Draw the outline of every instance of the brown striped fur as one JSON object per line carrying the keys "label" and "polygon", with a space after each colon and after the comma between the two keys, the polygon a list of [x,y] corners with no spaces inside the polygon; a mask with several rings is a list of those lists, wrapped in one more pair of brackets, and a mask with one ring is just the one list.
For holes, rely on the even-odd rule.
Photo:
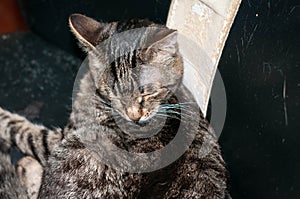
{"label": "brown striped fur", "polygon": [[63,139],[63,134],[61,129],[50,130],[42,125],[33,124],[25,118],[17,114],[11,113],[0,108],[0,143],[4,145],[2,150],[7,150],[13,146],[17,147],[24,154],[32,156],[36,159],[43,165],[46,163],[47,159],[54,147],[56,143],[58,143]]}
{"label": "brown striped fur", "polygon": [[[202,117],[199,109],[188,91],[181,83],[183,72],[182,59],[178,51],[176,40],[176,31],[168,29],[164,26],[154,24],[146,20],[132,20],[121,23],[100,23],[83,15],[75,14],[70,17],[70,27],[84,49],[90,56],[90,70],[81,81],[80,90],[75,101],[70,119],[71,126],[66,128],[64,134],[61,129],[50,130],[40,125],[33,124],[21,116],[0,109],[0,136],[1,150],[6,154],[11,146],[16,146],[20,151],[37,159],[43,167],[43,175],[38,198],[114,198],[159,198],[163,199],[174,198],[181,198],[188,199],[193,198],[222,199],[226,198],[226,184],[227,176],[225,166],[218,143],[206,119]],[[145,152],[152,151],[162,148],[174,138],[179,125],[183,126],[183,132],[186,132],[186,139],[190,136],[189,132],[195,132],[195,138],[188,150],[177,160],[166,167],[158,170],[146,173],[129,173],[108,166],[98,159],[81,139],[79,135],[83,133],[106,134],[114,144],[123,149],[133,152]],[[107,69],[100,80],[96,78],[97,70],[96,66],[103,57],[96,56],[95,51],[98,43],[116,33],[126,30],[145,26],[158,27],[163,31],[158,31],[159,39],[146,50],[133,51],[128,56],[118,58]],[[170,111],[164,127],[154,137],[143,139],[135,139],[119,128],[112,115],[108,110],[112,110],[111,103],[115,103],[114,109],[122,118],[139,123],[142,117],[146,121],[151,119],[159,121],[159,106],[169,107]],[[165,87],[170,88],[183,98],[183,102],[191,103],[192,113],[190,118],[179,114],[172,106],[178,105],[178,100],[174,94]],[[139,83],[153,77],[157,79],[150,87],[141,87]],[[135,68],[146,71],[135,78],[131,78]],[[116,45],[111,45],[112,50],[118,51],[120,47]],[[102,151],[111,151],[107,146],[103,145]],[[209,152],[205,155],[201,154],[203,148]],[[110,90],[114,83],[118,88],[114,90]],[[200,115],[199,122],[193,114]],[[21,187],[19,191],[23,194],[25,189]],[[8,181],[16,178],[12,176]],[[131,94],[124,91],[130,90]],[[179,118],[183,119],[180,124]],[[129,101],[125,102],[129,96]]]}

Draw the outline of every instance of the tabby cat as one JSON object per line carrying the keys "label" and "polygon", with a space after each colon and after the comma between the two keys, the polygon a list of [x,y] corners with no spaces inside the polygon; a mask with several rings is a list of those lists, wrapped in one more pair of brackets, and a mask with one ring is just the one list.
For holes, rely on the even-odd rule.
{"label": "tabby cat", "polygon": [[[42,126],[33,124],[19,115],[0,109],[1,177],[0,192],[0,198],[29,198],[25,188],[20,185],[19,179],[8,164],[7,154],[11,146],[17,146],[23,153],[33,157],[40,162],[43,168],[42,181],[37,198],[187,198],[196,198],[219,199],[227,197],[225,164],[221,156],[220,149],[213,132],[208,123],[202,116],[200,111],[187,89],[182,85],[183,67],[183,62],[178,50],[177,41],[177,32],[162,25],[155,24],[147,20],[129,20],[124,22],[102,23],[79,14],[72,14],[69,19],[70,27],[83,49],[88,53],[89,63],[89,70],[80,83],[79,91],[74,102],[69,124],[64,130],[58,129],[50,130]],[[86,142],[88,135],[104,135],[115,146],[122,150],[132,153],[146,153],[162,149],[174,140],[179,127],[184,133],[184,141],[192,137],[193,141],[184,153],[175,161],[165,167],[146,172],[128,172],[124,166],[131,166],[126,163],[126,157],[114,155],[108,158],[122,164],[119,168],[105,163],[106,155],[113,154],[114,150],[105,142],[100,145],[99,151],[103,151],[104,157],[97,155],[97,147],[93,147]],[[137,48],[137,43],[107,42],[105,46],[110,48],[109,53],[105,53],[105,49],[96,46],[120,32],[151,26],[156,34],[146,37],[149,44],[145,49]],[[164,118],[163,126],[155,135],[147,137],[137,136],[146,132],[145,127],[150,124],[159,125]],[[130,51],[117,57],[102,70],[103,61],[112,54],[121,51],[121,43]],[[164,157],[157,154],[149,159],[142,167],[150,167],[164,162]],[[201,147],[210,147],[207,155],[200,155]],[[181,146],[175,146],[173,151],[180,150]],[[119,124],[125,124],[129,128],[121,128]],[[201,146],[205,141],[210,146]],[[193,111],[184,113],[187,108]],[[2,172],[5,168],[8,172]]]}

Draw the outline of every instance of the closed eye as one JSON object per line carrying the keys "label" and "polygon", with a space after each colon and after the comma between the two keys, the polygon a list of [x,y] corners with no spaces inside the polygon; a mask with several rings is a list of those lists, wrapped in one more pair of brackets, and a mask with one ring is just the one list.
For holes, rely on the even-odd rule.
{"label": "closed eye", "polygon": [[155,93],[145,95],[143,96],[144,100],[148,101],[151,100],[160,101],[164,99],[164,97],[163,93],[159,92],[153,92]]}
{"label": "closed eye", "polygon": [[142,106],[144,106],[145,98],[144,96],[140,96],[138,99],[138,103]]}
{"label": "closed eye", "polygon": [[143,95],[141,98],[140,105],[143,106],[144,106],[145,102],[145,99]]}
{"label": "closed eye", "polygon": [[143,86],[139,86],[138,89],[141,94],[145,93],[144,92],[144,87]]}

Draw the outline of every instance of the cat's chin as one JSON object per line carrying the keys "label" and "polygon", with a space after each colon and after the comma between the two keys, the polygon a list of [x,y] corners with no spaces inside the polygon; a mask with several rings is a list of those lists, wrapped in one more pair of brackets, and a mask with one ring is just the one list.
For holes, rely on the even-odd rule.
{"label": "cat's chin", "polygon": [[139,138],[148,138],[154,136],[159,133],[162,128],[164,127],[165,123],[166,120],[165,120],[161,118],[159,119],[151,118],[144,120],[134,121],[123,118],[123,119],[116,121],[116,125],[126,134],[132,137]]}
{"label": "cat's chin", "polygon": [[132,120],[130,121],[137,125],[143,127],[150,123],[151,118],[146,120],[132,121]]}

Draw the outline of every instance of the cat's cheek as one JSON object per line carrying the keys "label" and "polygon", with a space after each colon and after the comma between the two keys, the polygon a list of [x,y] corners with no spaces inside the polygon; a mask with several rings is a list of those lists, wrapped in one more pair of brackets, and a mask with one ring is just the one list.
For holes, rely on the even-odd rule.
{"label": "cat's cheek", "polygon": [[156,106],[154,106],[156,107],[149,111],[148,109],[145,113],[146,113],[145,116],[147,116],[147,120],[148,120],[152,118],[158,113],[159,109],[159,104]]}

